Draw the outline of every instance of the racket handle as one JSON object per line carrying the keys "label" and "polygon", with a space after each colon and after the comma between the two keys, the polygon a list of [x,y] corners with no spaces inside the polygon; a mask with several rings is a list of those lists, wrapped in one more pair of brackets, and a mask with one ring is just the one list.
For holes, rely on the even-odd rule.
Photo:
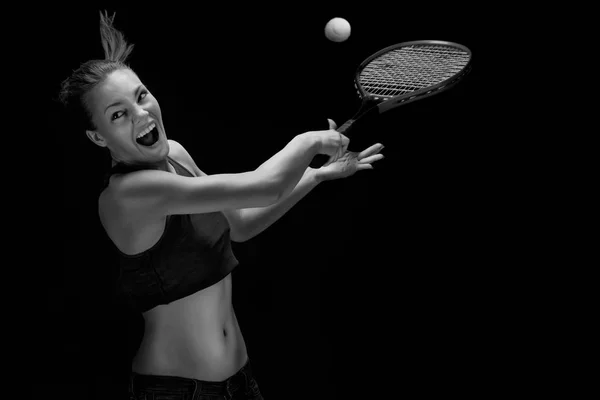
{"label": "racket handle", "polygon": [[[317,169],[321,167],[328,162],[330,156],[323,154],[317,154],[313,159],[309,165],[309,167]],[[351,126],[355,119],[350,119],[340,127],[335,130],[339,132],[346,136],[347,136]]]}

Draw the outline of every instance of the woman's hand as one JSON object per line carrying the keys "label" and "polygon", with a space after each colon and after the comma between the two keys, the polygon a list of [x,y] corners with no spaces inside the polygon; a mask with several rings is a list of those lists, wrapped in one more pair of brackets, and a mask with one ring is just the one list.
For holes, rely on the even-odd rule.
{"label": "woman's hand", "polygon": [[325,165],[328,165],[338,159],[345,153],[350,141],[346,136],[335,130],[337,127],[334,121],[328,118],[329,126],[328,130],[306,132],[304,135],[309,135],[316,138],[319,144],[319,149],[318,154],[329,155],[329,159]]}
{"label": "woman's hand", "polygon": [[[318,180],[321,181],[343,178],[353,175],[356,171],[368,169],[373,169],[372,163],[379,160],[384,159],[383,155],[378,153],[385,147],[382,144],[378,143],[371,146],[359,153],[355,152],[347,151],[347,145],[343,147],[343,153],[336,157],[332,157],[328,163],[317,169],[315,169],[315,173]],[[330,129],[337,129],[336,123],[329,119]]]}

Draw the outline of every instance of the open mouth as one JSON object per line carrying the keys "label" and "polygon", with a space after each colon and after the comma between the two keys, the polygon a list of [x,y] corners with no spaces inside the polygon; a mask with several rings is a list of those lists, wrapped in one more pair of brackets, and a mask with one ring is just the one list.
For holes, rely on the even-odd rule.
{"label": "open mouth", "polygon": [[155,123],[153,123],[136,138],[136,142],[141,145],[149,147],[153,145],[158,141],[159,135],[158,130]]}

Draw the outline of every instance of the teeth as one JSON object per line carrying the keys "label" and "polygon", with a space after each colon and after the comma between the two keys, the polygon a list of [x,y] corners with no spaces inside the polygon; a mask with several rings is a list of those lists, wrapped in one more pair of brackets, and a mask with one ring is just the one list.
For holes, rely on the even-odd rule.
{"label": "teeth", "polygon": [[138,138],[140,138],[144,136],[150,132],[155,127],[155,123],[153,121],[150,126],[140,133],[137,137]]}

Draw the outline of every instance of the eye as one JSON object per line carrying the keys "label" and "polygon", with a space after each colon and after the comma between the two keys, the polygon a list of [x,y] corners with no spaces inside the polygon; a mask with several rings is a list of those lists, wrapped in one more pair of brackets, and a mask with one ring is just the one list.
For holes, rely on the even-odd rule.
{"label": "eye", "polygon": [[111,119],[113,121],[121,117],[125,112],[126,111],[119,111],[114,113],[113,112]]}
{"label": "eye", "polygon": [[140,93],[138,101],[140,101],[148,95],[148,91],[144,90]]}
{"label": "eye", "polygon": [[[111,121],[114,121],[119,118],[127,112],[125,111],[120,111],[113,113],[111,117]],[[139,102],[145,98],[149,93],[147,90],[143,90],[140,94],[138,98],[138,102]]]}

